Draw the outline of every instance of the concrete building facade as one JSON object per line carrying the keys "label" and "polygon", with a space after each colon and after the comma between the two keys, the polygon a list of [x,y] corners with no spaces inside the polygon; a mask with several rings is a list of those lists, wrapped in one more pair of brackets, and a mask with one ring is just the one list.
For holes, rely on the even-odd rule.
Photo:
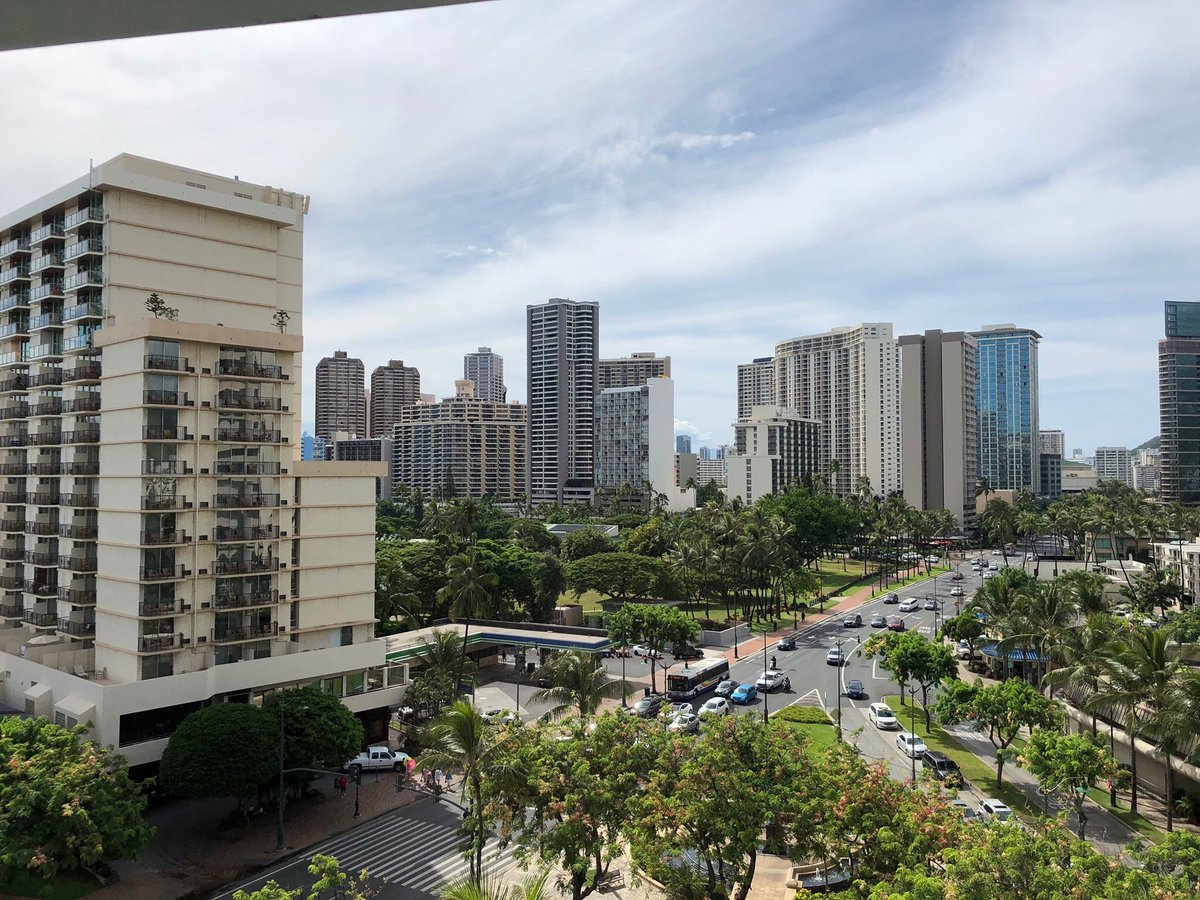
{"label": "concrete building facade", "polygon": [[728,497],[752,504],[764,495],[779,493],[819,471],[822,423],[801,417],[795,410],[772,406],[753,407],[750,418],[734,422],[735,440],[725,459]]}
{"label": "concrete building facade", "polygon": [[596,459],[595,481],[597,494],[616,495],[626,486],[633,491],[629,500],[650,507],[656,499],[648,493],[647,484],[656,495],[666,495],[666,508],[676,511],[694,507],[694,492],[676,487],[673,436],[674,423],[673,382],[670,378],[656,377],[639,386],[607,388],[595,398],[595,437]]}
{"label": "concrete building facade", "polygon": [[1099,481],[1118,481],[1129,487],[1133,487],[1133,482],[1130,451],[1125,447],[1097,447],[1094,459],[1094,466]]}
{"label": "concrete building facade", "polygon": [[748,419],[755,406],[773,405],[775,401],[775,374],[773,357],[755,358],[751,363],[738,365],[737,376],[737,419]]}
{"label": "concrete building facade", "polygon": [[1062,474],[1063,458],[1059,454],[1043,452],[1039,454],[1040,474],[1040,495],[1043,499],[1051,501],[1058,499],[1063,491],[1063,479]]}
{"label": "concrete building facade", "polygon": [[344,432],[360,437],[367,437],[367,407],[365,389],[365,370],[362,360],[349,357],[347,351],[337,350],[332,356],[323,358],[316,366],[315,395],[316,437],[329,439],[337,432]]}
{"label": "concrete building facade", "polygon": [[1165,320],[1164,339],[1159,342],[1160,464],[1160,496],[1164,502],[1179,502],[1189,506],[1200,504],[1200,302],[1183,302],[1167,301],[1164,306]]}
{"label": "concrete building facade", "polygon": [[527,406],[519,403],[488,403],[475,396],[474,383],[466,379],[456,382],[456,394],[437,403],[416,405],[403,408],[393,436],[391,479],[393,490],[400,486],[409,491],[420,489],[426,497],[492,497],[500,503],[513,506],[523,503],[527,495],[528,445]]}
{"label": "concrete building facade", "polygon": [[386,366],[375,367],[371,375],[369,397],[370,416],[368,426],[371,438],[391,437],[393,426],[399,420],[400,409],[420,402],[420,371],[414,367],[406,366],[402,360],[389,360]]}
{"label": "concrete building facade", "polygon": [[157,761],[173,728],[190,712],[213,702],[256,702],[281,686],[317,684],[363,716],[370,737],[386,735],[387,707],[401,698],[403,672],[385,669],[384,643],[374,637],[374,466],[299,461],[304,196],[123,154],[0,220],[0,466],[0,702],[66,724],[93,722],[95,738],[120,750],[134,766]]}
{"label": "concrete building facade", "polygon": [[[857,490],[860,478],[868,478],[872,492],[885,496],[901,488],[900,372],[898,348],[889,323],[866,323],[778,343],[774,357],[775,406],[795,410],[800,417],[821,422],[819,470],[829,476],[832,489],[841,496],[847,496]],[[730,467],[730,486],[734,478]]]}
{"label": "concrete building facade", "polygon": [[490,347],[480,347],[475,352],[464,354],[464,378],[474,383],[476,397],[486,403],[505,403],[507,399],[507,392],[504,380],[503,357],[493,352]]}
{"label": "concrete building facade", "polygon": [[1055,454],[1061,459],[1065,458],[1065,435],[1063,431],[1056,429],[1040,429],[1039,434],[1039,454]]}
{"label": "concrete building facade", "polygon": [[596,383],[596,392],[614,388],[639,386],[654,378],[671,378],[671,356],[658,357],[655,352],[638,352],[622,358],[602,359],[598,361],[598,375]]}
{"label": "concrete building facade", "polygon": [[988,326],[972,334],[978,343],[978,354],[976,394],[978,410],[978,477],[985,480],[990,488],[1015,491],[1026,490],[1037,496],[1040,492],[1040,441],[1038,383],[1038,343],[1041,336],[1035,331],[1008,324]]}
{"label": "concrete building facade", "polygon": [[901,420],[904,498],[915,508],[925,510],[947,509],[962,526],[974,518],[978,443],[975,389],[976,385],[977,343],[969,333],[928,330],[924,334],[900,336],[899,342],[901,362]]}
{"label": "concrete building facade", "polygon": [[575,502],[590,503],[594,496],[594,413],[598,379],[599,304],[593,301],[574,301],[558,298],[527,307],[528,427],[528,489],[531,502],[566,505]]}
{"label": "concrete building facade", "polygon": [[724,458],[716,459],[707,459],[692,453],[678,453],[676,457],[676,484],[681,487],[688,485],[689,479],[693,479],[697,487],[703,487],[713,482],[723,488],[727,485],[726,472],[726,462]]}
{"label": "concrete building facade", "polygon": [[1133,460],[1131,464],[1131,473],[1133,481],[1133,487],[1137,490],[1152,493],[1158,493],[1160,485],[1159,449],[1145,448],[1134,452]]}
{"label": "concrete building facade", "polygon": [[376,500],[391,499],[393,495],[391,480],[391,463],[393,456],[393,437],[365,438],[356,438],[344,432],[339,432],[323,446],[323,460],[337,462],[364,462],[382,464],[380,474],[376,479]]}

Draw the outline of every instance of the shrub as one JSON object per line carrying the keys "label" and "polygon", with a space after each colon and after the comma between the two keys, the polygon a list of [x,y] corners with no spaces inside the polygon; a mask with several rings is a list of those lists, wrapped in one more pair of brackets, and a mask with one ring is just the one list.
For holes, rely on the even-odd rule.
{"label": "shrub", "polygon": [[820,708],[803,706],[788,706],[771,716],[772,720],[808,724],[834,725],[826,711]]}

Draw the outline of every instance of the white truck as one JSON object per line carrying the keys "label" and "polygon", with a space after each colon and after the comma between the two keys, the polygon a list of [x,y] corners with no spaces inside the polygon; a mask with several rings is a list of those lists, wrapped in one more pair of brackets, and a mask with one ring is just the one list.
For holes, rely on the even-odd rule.
{"label": "white truck", "polygon": [[369,747],[345,765],[348,772],[355,774],[365,771],[403,771],[409,759],[408,755],[400,751],[394,751],[387,747],[381,745]]}

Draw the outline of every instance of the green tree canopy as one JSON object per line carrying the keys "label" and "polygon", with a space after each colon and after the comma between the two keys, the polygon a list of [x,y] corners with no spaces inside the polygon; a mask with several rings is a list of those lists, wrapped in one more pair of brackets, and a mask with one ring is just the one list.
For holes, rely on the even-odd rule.
{"label": "green tree canopy", "polygon": [[591,555],[568,563],[565,568],[566,585],[578,596],[588,590],[594,590],[616,601],[638,600],[655,597],[670,599],[678,593],[678,587],[665,563],[660,559],[621,552],[605,552]]}
{"label": "green tree canopy", "polygon": [[234,797],[243,803],[251,797],[278,772],[278,722],[261,707],[243,703],[221,703],[197,710],[184,719],[170,737],[160,764],[159,783],[168,794],[187,799]]}
{"label": "green tree canopy", "polygon": [[560,541],[560,556],[564,562],[569,562],[582,559],[596,554],[612,552],[615,548],[614,542],[601,529],[592,527],[578,529],[567,534]]}
{"label": "green tree canopy", "polygon": [[930,710],[928,706],[928,690],[942,681],[957,676],[958,667],[952,649],[944,643],[928,641],[914,630],[900,633],[890,632],[878,635],[867,642],[864,651],[869,656],[879,654],[885,668],[894,674],[901,688],[901,702],[908,682],[916,682],[921,688],[926,727],[930,726]]}
{"label": "green tree canopy", "polygon": [[[643,644],[659,655],[669,648],[693,642],[698,634],[698,623],[676,608],[660,605],[627,603],[620,609],[608,616],[607,625],[612,643],[616,645]],[[653,654],[650,658],[651,672],[651,689],[656,690],[655,673],[658,662]]]}
{"label": "green tree canopy", "polygon": [[1033,730],[1020,758],[1021,762],[1037,780],[1043,793],[1070,804],[1076,813],[1079,840],[1085,838],[1087,819],[1085,804],[1086,789],[1094,785],[1099,778],[1116,778],[1117,766],[1101,740],[1090,734],[1064,734],[1052,729],[1040,728]]}
{"label": "green tree canopy", "polygon": [[285,737],[285,761],[288,768],[332,769],[342,766],[358,753],[363,743],[363,727],[357,718],[338,698],[312,687],[303,687],[272,692],[264,701],[264,709],[274,722],[278,723],[282,706]]}

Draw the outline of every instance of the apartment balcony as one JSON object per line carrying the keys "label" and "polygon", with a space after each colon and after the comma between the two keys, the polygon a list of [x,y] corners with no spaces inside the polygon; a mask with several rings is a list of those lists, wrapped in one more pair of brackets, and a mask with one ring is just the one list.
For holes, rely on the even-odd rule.
{"label": "apartment balcony", "polygon": [[98,460],[87,459],[68,462],[63,465],[63,474],[70,475],[93,476],[99,474],[99,465]]}
{"label": "apartment balcony", "polygon": [[276,605],[281,602],[281,596],[275,591],[266,591],[231,593],[218,591],[214,596],[213,601],[214,608],[220,610],[243,609]]}
{"label": "apartment balcony", "polygon": [[189,399],[186,393],[168,390],[144,390],[143,395],[143,403],[147,405],[176,406],[187,407],[194,406],[194,402]]}
{"label": "apartment balcony", "polygon": [[212,574],[216,576],[229,576],[273,572],[279,570],[279,560],[263,558],[255,560],[218,560],[213,563]]}
{"label": "apartment balcony", "polygon": [[59,446],[69,434],[63,432],[56,428],[51,429],[44,429],[38,432],[27,435],[27,446]]}
{"label": "apartment balcony", "polygon": [[144,531],[141,535],[141,545],[148,546],[178,545],[189,543],[191,539],[186,531],[180,530],[159,530],[155,531]]}
{"label": "apartment balcony", "polygon": [[23,621],[37,628],[48,628],[53,629],[57,628],[58,622],[58,618],[57,613],[45,612],[36,612],[32,610],[27,610],[23,616]]}
{"label": "apartment balcony", "polygon": [[63,380],[63,370],[59,367],[43,367],[41,371],[36,375],[29,377],[29,384],[32,388],[48,386],[57,386],[62,384]]}
{"label": "apartment balcony", "polygon": [[47,239],[62,238],[65,236],[65,230],[63,224],[59,223],[50,223],[42,226],[32,231],[29,239],[31,244],[35,245]]}
{"label": "apartment balcony", "polygon": [[0,493],[0,503],[13,504],[24,504],[26,495],[24,491],[12,490],[2,490]]}
{"label": "apartment balcony", "polygon": [[0,273],[0,286],[18,281],[28,282],[30,279],[30,266],[26,263],[8,269]]}
{"label": "apartment balcony", "polygon": [[147,495],[142,497],[141,509],[151,511],[165,511],[191,509],[194,504],[181,495]]}
{"label": "apartment balcony", "polygon": [[192,437],[185,427],[146,426],[143,430],[144,440],[153,441],[191,441]]}
{"label": "apartment balcony", "polygon": [[22,462],[6,463],[0,464],[0,476],[23,476],[26,471],[26,464]]}
{"label": "apartment balcony", "polygon": [[255,640],[261,640],[274,637],[278,632],[278,625],[267,625],[225,629],[223,630],[213,629],[210,633],[210,641],[215,644],[224,644]]}
{"label": "apartment balcony", "polygon": [[38,462],[28,463],[25,467],[25,471],[27,475],[36,476],[58,476],[62,474],[62,464],[58,461],[42,461]]}
{"label": "apartment balcony", "polygon": [[272,525],[262,525],[249,527],[237,528],[226,526],[215,526],[213,530],[213,540],[220,543],[229,543],[251,541],[263,541],[277,539],[279,535],[279,527]]}
{"label": "apartment balcony", "polygon": [[26,521],[24,525],[24,530],[26,534],[30,534],[44,536],[57,536],[59,533],[59,524],[55,521]]}
{"label": "apartment balcony", "polygon": [[4,619],[13,620],[13,619],[22,620],[24,616],[24,607],[22,603],[14,602],[0,601],[0,619]]}
{"label": "apartment balcony", "polygon": [[30,593],[39,598],[50,599],[56,599],[57,595],[58,587],[56,582],[45,582],[33,580],[26,580],[24,583],[24,589],[26,593]]}
{"label": "apartment balcony", "polygon": [[280,474],[281,467],[279,462],[260,462],[226,461],[219,460],[215,463],[214,470],[216,474],[251,476],[276,476]]}
{"label": "apartment balcony", "polygon": [[0,394],[16,392],[24,392],[28,390],[29,384],[29,376],[25,374],[14,374],[0,381]]}
{"label": "apartment balcony", "polygon": [[25,362],[40,360],[60,360],[63,354],[63,342],[60,335],[55,335],[56,339],[42,344],[27,344],[23,349],[22,357]]}
{"label": "apartment balcony", "polygon": [[29,406],[27,417],[61,416],[63,412],[63,402],[61,398],[47,398]]}
{"label": "apartment balcony", "polygon": [[24,580],[21,575],[8,573],[10,574],[0,574],[0,588],[11,590],[24,590],[25,584]]}
{"label": "apartment balcony", "polygon": [[30,305],[30,296],[28,290],[10,292],[10,295],[0,300],[0,313],[7,312],[18,309],[27,309]]}
{"label": "apartment balcony", "polygon": [[28,416],[29,404],[21,402],[2,407],[0,407],[0,421],[23,419]]}
{"label": "apartment balcony", "polygon": [[26,335],[29,331],[29,326],[28,321],[13,321],[0,327],[0,339]]}
{"label": "apartment balcony", "polygon": [[184,371],[187,367],[187,359],[175,356],[157,355],[146,355],[144,362],[144,368],[149,370],[164,371]]}
{"label": "apartment balcony", "polygon": [[275,380],[287,380],[288,376],[283,371],[282,366],[268,365],[260,365],[243,360],[223,359],[218,362],[218,375]]}
{"label": "apartment balcony", "polygon": [[94,335],[90,333],[74,335],[65,338],[62,343],[62,350],[64,354],[69,353],[78,353],[94,350]]}
{"label": "apartment balcony", "polygon": [[67,245],[63,253],[63,259],[68,261],[77,259],[89,255],[102,255],[104,252],[104,244],[103,240],[96,238],[78,240],[77,242]]}
{"label": "apartment balcony", "polygon": [[218,409],[252,410],[259,411],[271,411],[278,412],[284,409],[281,398],[263,397],[246,394],[241,392],[221,391],[217,395],[216,405]]}
{"label": "apartment balcony", "polygon": [[100,428],[97,426],[88,428],[77,428],[72,431],[62,433],[62,444],[89,444],[98,443],[100,439]]}
{"label": "apartment balcony", "polygon": [[75,492],[61,495],[60,505],[70,507],[84,509],[95,509],[98,505],[98,495],[91,493]]}
{"label": "apartment balcony", "polygon": [[63,283],[64,290],[68,292],[91,286],[103,287],[103,271],[99,268],[81,270],[67,277]]}
{"label": "apartment balcony", "polygon": [[264,508],[276,507],[280,505],[280,495],[273,493],[248,493],[219,493],[214,496],[213,507],[217,509]]}
{"label": "apartment balcony", "polygon": [[0,520],[0,532],[11,533],[24,532],[25,523],[20,517],[7,517]]}
{"label": "apartment balcony", "polygon": [[175,580],[180,580],[191,576],[191,572],[182,565],[177,565],[166,567],[145,567],[140,570],[140,581],[157,582]]}
{"label": "apartment balcony", "polygon": [[71,399],[64,401],[63,406],[63,412],[69,414],[99,411],[101,403],[99,393],[92,392],[78,395]]}
{"label": "apartment balcony", "polygon": [[97,540],[98,530],[97,522],[84,522],[82,523],[74,523],[62,524],[58,526],[58,532],[60,537],[69,538],[75,540]]}
{"label": "apartment balcony", "polygon": [[69,231],[91,223],[102,224],[104,220],[104,211],[102,205],[94,205],[79,210],[67,216],[64,222],[64,229]]}
{"label": "apartment balcony", "polygon": [[144,601],[139,604],[139,617],[152,617],[173,616],[192,610],[190,605],[178,600],[148,602]]}
{"label": "apartment balcony", "polygon": [[97,572],[97,560],[95,556],[89,555],[71,555],[59,557],[58,568],[81,574],[91,574]]}
{"label": "apartment balcony", "polygon": [[148,653],[165,652],[180,649],[190,644],[190,639],[186,638],[181,634],[164,634],[162,635],[140,635],[139,640],[139,652]]}
{"label": "apartment balcony", "polygon": [[63,289],[63,283],[59,281],[49,281],[31,289],[30,294],[30,301],[35,302],[47,299],[61,298],[64,296]]}
{"label": "apartment balcony", "polygon": [[78,364],[72,368],[63,370],[62,377],[63,383],[66,383],[99,381],[101,376],[101,365],[99,362]]}
{"label": "apartment balcony", "polygon": [[64,269],[64,263],[63,254],[56,251],[42,254],[33,258],[30,264],[30,273],[36,273],[51,268]]}
{"label": "apartment balcony", "polygon": [[0,245],[0,261],[18,252],[29,253],[31,246],[29,238],[16,238]]}
{"label": "apartment balcony", "polygon": [[23,431],[14,434],[4,435],[0,435],[0,448],[9,448],[24,447],[29,445],[29,437],[28,433]]}
{"label": "apartment balcony", "polygon": [[81,589],[61,587],[58,592],[58,600],[71,604],[75,606],[95,606],[97,598],[97,593],[95,589]]}
{"label": "apartment balcony", "polygon": [[15,546],[0,546],[0,560],[11,561],[23,561],[24,557],[24,549],[22,543]]}
{"label": "apartment balcony", "polygon": [[141,474],[151,476],[178,475],[190,475],[193,471],[184,460],[176,459],[142,459]]}
{"label": "apartment balcony", "polygon": [[95,635],[95,621],[78,621],[65,618],[59,618],[57,625],[57,630],[61,633],[73,637],[81,639],[94,639]]}
{"label": "apartment balcony", "polygon": [[214,435],[214,440],[221,442],[240,443],[273,444],[283,443],[280,431],[250,430],[242,429],[218,428]]}
{"label": "apartment balcony", "polygon": [[38,567],[49,567],[58,568],[60,558],[56,552],[42,551],[25,551],[25,562],[26,562]]}

